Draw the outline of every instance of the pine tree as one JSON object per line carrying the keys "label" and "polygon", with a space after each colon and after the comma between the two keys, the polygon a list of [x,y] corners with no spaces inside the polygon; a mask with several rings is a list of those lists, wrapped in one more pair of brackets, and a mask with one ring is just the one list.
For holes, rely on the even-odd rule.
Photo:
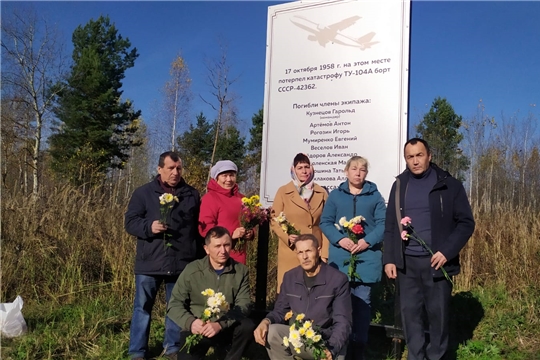
{"label": "pine tree", "polygon": [[74,47],[72,56],[73,62],[70,74],[58,97],[55,113],[60,122],[55,133],[49,139],[53,170],[69,179],[76,184],[93,183],[104,177],[109,168],[122,168],[129,156],[130,147],[138,144],[130,134],[137,130],[135,126],[130,126],[140,115],[140,111],[135,111],[129,101],[123,101],[121,88],[126,69],[133,67],[138,54],[136,49],[132,48],[129,40],[121,36],[108,17],[100,16],[96,21],[91,20],[83,27],[79,26],[75,30],[72,38]]}
{"label": "pine tree", "polygon": [[[186,169],[185,180],[197,188],[197,184],[206,183],[208,172],[213,164],[211,163],[214,141],[215,131],[218,122],[209,123],[202,112],[197,116],[196,125],[190,125],[189,130],[178,137],[178,150]],[[245,154],[245,138],[241,136],[239,131],[234,125],[230,125],[221,131],[214,156],[214,163],[220,160],[231,160],[239,167],[239,178],[240,180],[245,169],[243,169]]]}
{"label": "pine tree", "polygon": [[220,160],[231,160],[236,164],[239,170],[237,177],[238,182],[242,180],[245,174],[246,170],[244,166],[246,148],[245,147],[245,138],[241,136],[239,131],[234,125],[228,125],[222,132],[217,145],[214,163]]}
{"label": "pine tree", "polygon": [[184,171],[183,176],[187,183],[188,183],[204,193],[206,186],[208,170],[211,166],[210,161],[213,148],[213,124],[209,123],[202,112],[197,116],[195,125],[191,124],[188,130],[177,138],[178,147],[178,151],[183,163]]}
{"label": "pine tree", "polygon": [[263,109],[261,108],[257,113],[253,114],[252,119],[252,126],[250,129],[250,140],[247,146],[247,150],[251,153],[247,156],[246,162],[248,166],[256,166],[256,175],[260,174],[261,169],[262,149],[263,123]]}
{"label": "pine tree", "polygon": [[179,136],[177,141],[178,145],[178,151],[182,159],[190,157],[199,160],[202,166],[208,165],[210,160],[213,146],[213,125],[207,121],[205,116],[202,112],[197,116],[195,125],[191,124],[188,131]]}
{"label": "pine tree", "polygon": [[429,112],[424,115],[423,119],[416,127],[417,135],[427,141],[432,151],[432,161],[440,167],[448,171],[457,178],[463,181],[465,172],[467,171],[469,165],[469,161],[458,146],[463,139],[463,134],[460,133],[460,128],[462,124],[462,117],[456,114],[452,106],[445,98],[437,97],[433,102]]}

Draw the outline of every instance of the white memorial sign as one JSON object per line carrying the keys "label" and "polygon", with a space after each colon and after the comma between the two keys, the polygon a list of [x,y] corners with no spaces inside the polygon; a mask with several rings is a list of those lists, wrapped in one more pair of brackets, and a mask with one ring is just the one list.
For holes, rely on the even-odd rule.
{"label": "white memorial sign", "polygon": [[331,191],[346,179],[343,172],[346,161],[353,155],[364,156],[370,163],[368,179],[376,183],[382,195],[386,198],[396,175],[403,170],[402,148],[407,134],[408,72],[410,1],[351,1],[339,0],[319,2],[294,2],[269,7],[268,21],[261,187],[261,199],[265,206],[270,206],[278,188],[291,180],[289,170],[293,157],[300,152],[308,154],[315,169],[315,182]]}

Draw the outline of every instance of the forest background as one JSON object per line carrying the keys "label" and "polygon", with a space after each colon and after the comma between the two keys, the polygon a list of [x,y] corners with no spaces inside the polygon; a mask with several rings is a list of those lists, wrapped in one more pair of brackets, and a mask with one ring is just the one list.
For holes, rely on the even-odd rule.
{"label": "forest background", "polygon": [[[21,294],[25,302],[24,312],[29,328],[28,335],[14,339],[0,339],[2,359],[59,359],[126,358],[133,293],[134,239],[123,230],[123,215],[133,190],[154,176],[158,154],[167,149],[179,151],[184,163],[186,181],[204,193],[210,165],[221,159],[231,159],[239,165],[241,190],[247,195],[258,193],[263,117],[262,109],[253,114],[248,131],[239,119],[238,95],[234,90],[238,75],[232,72],[225,39],[217,43],[220,55],[205,62],[208,94],[201,98],[213,110],[191,117],[194,94],[189,66],[180,53],[170,60],[169,79],[163,84],[161,101],[151,122],[146,122],[132,102],[122,96],[122,85],[128,69],[136,66],[139,52],[106,15],[80,25],[73,33],[71,58],[62,55],[65,41],[47,21],[29,9],[2,14],[1,193],[2,229],[0,301],[7,302]],[[472,116],[459,116],[442,93],[418,119],[414,132],[428,140],[433,147],[435,162],[465,182],[478,227],[462,254],[462,273],[457,278],[453,296],[452,357],[463,359],[536,359],[540,351],[540,278],[536,273],[540,259],[540,146],[537,113],[490,116],[480,100]],[[373,323],[393,324],[393,285],[385,280],[377,290],[373,310]],[[268,251],[268,307],[275,301],[276,242],[273,238]],[[163,328],[164,303],[160,302],[155,310],[151,338],[152,348],[158,358]],[[375,333],[368,354],[372,360],[390,357],[391,347],[386,336]],[[247,260],[254,280],[256,271],[256,239]],[[252,348],[251,358],[262,356],[259,348]]]}

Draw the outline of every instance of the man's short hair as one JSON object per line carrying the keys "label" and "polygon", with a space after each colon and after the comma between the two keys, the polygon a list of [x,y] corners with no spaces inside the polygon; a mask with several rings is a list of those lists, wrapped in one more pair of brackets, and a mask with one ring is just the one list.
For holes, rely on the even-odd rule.
{"label": "man's short hair", "polygon": [[317,248],[319,248],[319,241],[317,237],[315,235],[311,234],[302,234],[298,236],[295,242],[302,241],[311,240],[313,241],[313,245]]}
{"label": "man's short hair", "polygon": [[405,149],[408,144],[415,145],[419,142],[423,144],[425,146],[427,153],[426,155],[430,155],[431,153],[430,147],[429,147],[428,143],[424,139],[418,138],[411,138],[405,143],[403,152],[405,153]]}
{"label": "man's short hair", "polygon": [[181,163],[180,155],[179,157],[178,153],[172,151],[168,151],[163,153],[162,153],[159,158],[158,166],[162,168],[164,165],[165,159],[168,157],[170,157],[172,161],[176,162],[180,161]]}
{"label": "man's short hair", "polygon": [[231,237],[230,232],[224,227],[220,226],[216,226],[212,228],[211,228],[206,235],[205,240],[205,244],[208,245],[210,244],[212,238],[220,238],[224,236],[225,235],[229,235],[227,236]]}

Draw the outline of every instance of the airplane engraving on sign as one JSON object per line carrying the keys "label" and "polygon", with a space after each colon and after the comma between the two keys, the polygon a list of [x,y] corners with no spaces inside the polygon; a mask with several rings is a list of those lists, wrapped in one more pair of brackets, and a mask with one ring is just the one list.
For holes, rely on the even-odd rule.
{"label": "airplane engraving on sign", "polygon": [[294,16],[289,20],[296,26],[310,33],[307,38],[308,40],[318,42],[320,46],[325,47],[327,43],[338,44],[344,46],[356,47],[362,50],[364,50],[378,43],[378,41],[373,42],[372,40],[376,33],[372,32],[357,38],[343,34],[341,31],[355,24],[361,17],[356,15],[330,25],[325,26],[307,19],[301,16]]}

